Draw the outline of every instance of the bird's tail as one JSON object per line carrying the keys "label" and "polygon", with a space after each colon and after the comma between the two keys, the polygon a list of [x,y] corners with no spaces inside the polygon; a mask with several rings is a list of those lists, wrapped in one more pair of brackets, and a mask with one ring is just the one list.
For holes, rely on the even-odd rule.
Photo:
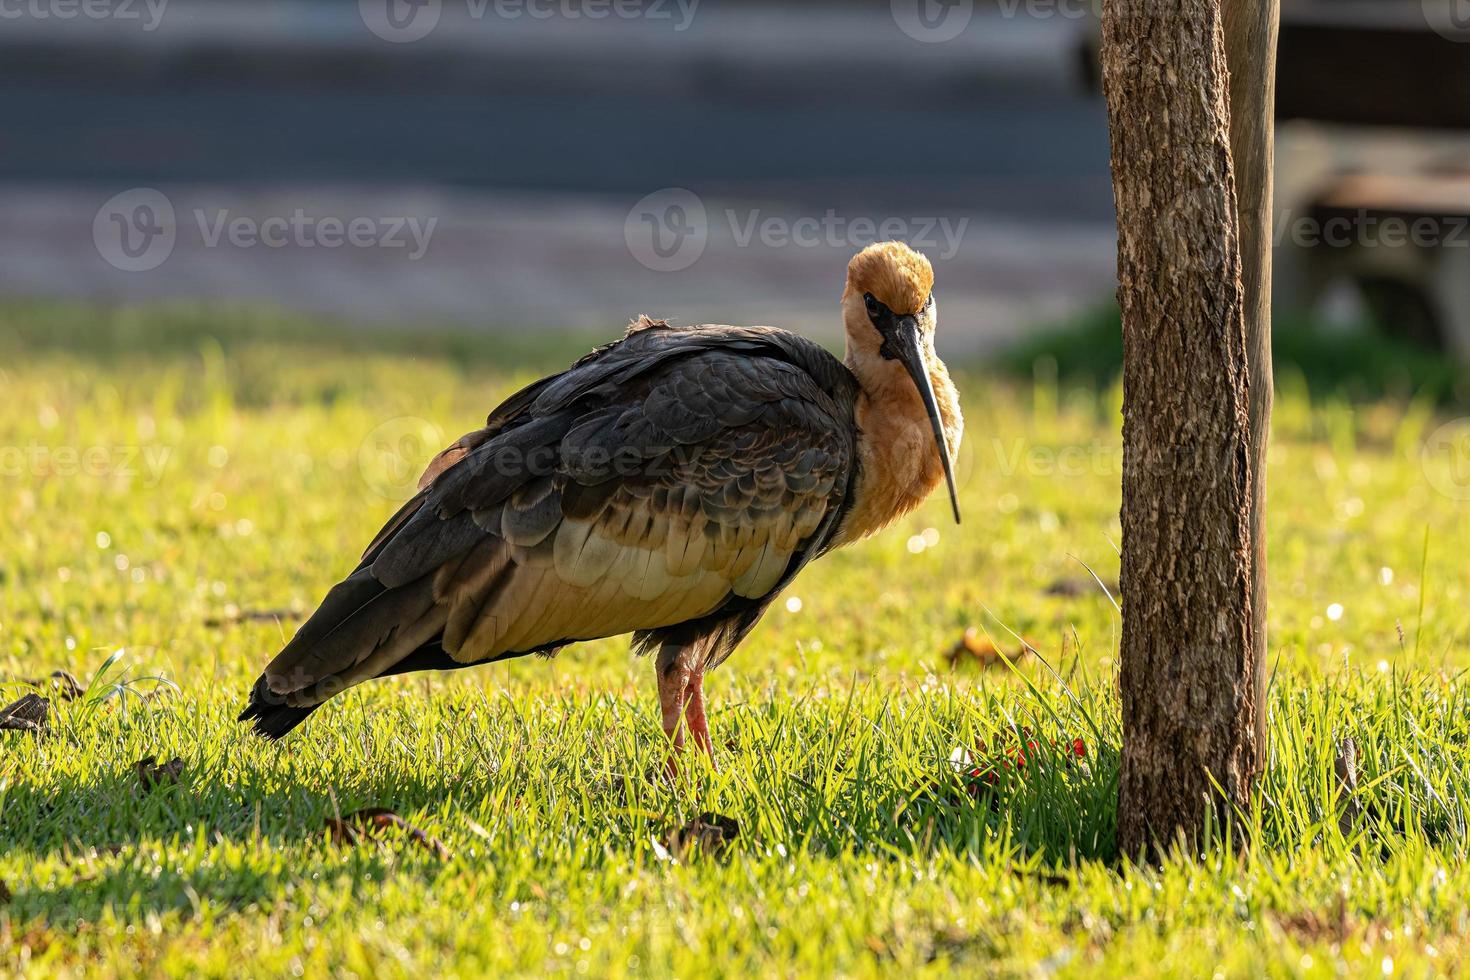
{"label": "bird's tail", "polygon": [[326,700],[360,682],[388,672],[423,645],[433,642],[443,631],[445,612],[433,599],[431,575],[395,589],[382,586],[365,567],[334,587],[320,606],[267,667],[255,684],[239,720],[252,722],[256,733],[275,740],[290,732]]}
{"label": "bird's tail", "polygon": [[246,707],[238,717],[238,721],[251,721],[253,730],[260,735],[273,740],[280,739],[295,728],[319,707],[320,703],[298,706],[289,705],[283,697],[270,693],[266,677],[262,675],[253,687]]}

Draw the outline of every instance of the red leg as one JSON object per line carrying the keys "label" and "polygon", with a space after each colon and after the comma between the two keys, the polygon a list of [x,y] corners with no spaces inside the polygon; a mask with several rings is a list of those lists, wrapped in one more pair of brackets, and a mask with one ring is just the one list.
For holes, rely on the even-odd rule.
{"label": "red leg", "polygon": [[671,739],[676,749],[682,747],[685,734],[680,726],[680,717],[684,710],[690,671],[679,662],[675,662],[667,668],[658,670],[658,688],[662,725],[665,735]]}
{"label": "red leg", "polygon": [[686,728],[693,743],[713,761],[713,746],[709,732],[702,688],[703,666],[698,648],[669,644],[661,649],[656,665],[662,729],[673,745],[665,769],[671,777],[677,773],[676,755],[683,749]]}
{"label": "red leg", "polygon": [[713,744],[708,729],[705,705],[702,687],[703,668],[690,671],[686,689],[685,718],[691,738],[696,746],[705,753],[714,768]]}

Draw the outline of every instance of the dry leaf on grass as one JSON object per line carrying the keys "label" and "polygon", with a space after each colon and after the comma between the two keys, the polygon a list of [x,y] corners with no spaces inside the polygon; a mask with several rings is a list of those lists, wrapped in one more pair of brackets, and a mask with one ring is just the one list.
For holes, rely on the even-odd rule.
{"label": "dry leaf on grass", "polygon": [[247,622],[264,623],[287,622],[303,618],[303,611],[290,609],[275,609],[243,610],[232,606],[226,608],[221,615],[208,617],[203,621],[206,627],[215,628]]}
{"label": "dry leaf on grass", "polygon": [[134,763],[134,769],[143,790],[149,792],[160,786],[178,784],[185,762],[178,756],[165,763],[158,764],[155,756],[150,755]]}
{"label": "dry leaf on grass", "polygon": [[47,719],[50,705],[49,700],[36,694],[28,694],[0,710],[0,730],[26,731],[38,735],[47,732]]}
{"label": "dry leaf on grass", "polygon": [[374,838],[386,832],[396,831],[408,835],[416,844],[432,853],[441,860],[448,860],[452,854],[445,844],[408,823],[391,810],[380,808],[367,808],[340,818],[328,818],[326,826],[334,842],[340,845],[355,845],[366,839]]}
{"label": "dry leaf on grass", "polygon": [[945,655],[947,661],[952,670],[962,663],[974,662],[983,668],[1003,667],[1007,658],[1013,663],[1019,662],[1029,655],[1029,645],[1023,642],[1013,654],[1002,653],[982,631],[975,627],[969,627],[964,632],[961,638]]}
{"label": "dry leaf on grass", "polygon": [[23,683],[36,687],[46,689],[53,696],[68,702],[78,699],[84,694],[85,689],[74,675],[64,669],[56,669],[45,678],[24,678]]}

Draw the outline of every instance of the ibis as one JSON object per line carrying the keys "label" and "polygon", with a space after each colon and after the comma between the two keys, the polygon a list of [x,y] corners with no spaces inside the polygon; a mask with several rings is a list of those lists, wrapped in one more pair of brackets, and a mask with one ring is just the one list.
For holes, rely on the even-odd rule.
{"label": "ibis", "polygon": [[640,316],[623,336],[512,395],[490,413],[485,424],[436,455],[408,500],[259,677],[239,718],[263,736],[281,738],[334,695],[369,679],[422,670],[459,668],[536,654],[549,657],[575,642],[631,633],[635,650],[654,655],[662,727],[677,751],[688,740],[713,757],[702,684],[705,673],[725,661],[809,561],[876,533],[917,506],[944,480],[957,523],[959,513],[952,466],[963,428],[957,392],[934,347],[937,312],[931,263],[904,243],[882,241],[862,249],[849,263],[841,304],[847,351],[841,361],[811,340],[771,327],[678,326]]}

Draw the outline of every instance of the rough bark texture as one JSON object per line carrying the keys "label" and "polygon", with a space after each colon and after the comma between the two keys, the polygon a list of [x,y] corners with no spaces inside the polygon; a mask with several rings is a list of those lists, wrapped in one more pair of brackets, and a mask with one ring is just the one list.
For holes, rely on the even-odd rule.
{"label": "rough bark texture", "polygon": [[1119,233],[1119,295],[1124,332],[1124,430],[1121,685],[1123,729],[1118,843],[1133,856],[1177,838],[1198,841],[1210,812],[1217,819],[1248,803],[1256,759],[1257,662],[1252,614],[1252,454],[1245,295],[1230,141],[1226,61],[1220,0],[1107,0],[1103,6],[1101,63],[1109,111],[1114,189]]}
{"label": "rough bark texture", "polygon": [[1273,210],[1274,116],[1279,0],[1223,0],[1225,50],[1229,76],[1229,108],[1231,152],[1236,184],[1250,398],[1252,579],[1253,647],[1258,653],[1255,664],[1257,773],[1264,768],[1266,751],[1265,664],[1269,648],[1267,631],[1266,458],[1273,393],[1271,346],[1271,253]]}

